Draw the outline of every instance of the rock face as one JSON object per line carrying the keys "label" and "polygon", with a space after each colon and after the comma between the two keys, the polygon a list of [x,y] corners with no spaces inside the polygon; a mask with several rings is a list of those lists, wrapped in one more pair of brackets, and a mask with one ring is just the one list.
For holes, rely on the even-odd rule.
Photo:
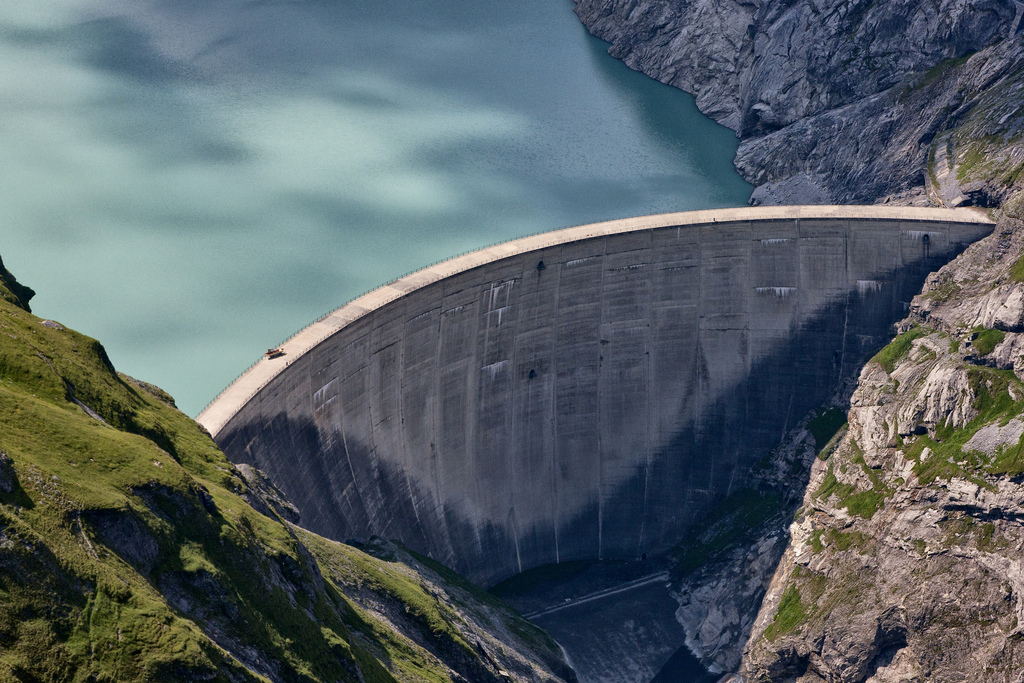
{"label": "rock face", "polygon": [[245,464],[240,464],[237,469],[250,488],[245,496],[248,503],[262,513],[272,517],[276,514],[286,521],[292,524],[300,525],[300,514],[298,510],[263,472]]}
{"label": "rock face", "polygon": [[0,259],[0,295],[6,300],[30,312],[29,300],[36,294],[32,289],[17,282],[16,278],[4,267],[2,259]]}
{"label": "rock face", "polygon": [[849,431],[829,458],[816,461],[803,503],[790,530],[790,544],[767,593],[745,653],[742,673],[747,681],[855,682],[956,681],[1019,682],[1024,668],[1024,565],[1020,556],[1024,545],[1024,421],[1024,389],[1019,334],[997,329],[1017,325],[1023,285],[1013,269],[1022,251],[1021,221],[1007,215],[996,232],[930,278],[897,339],[864,368],[849,411]]}
{"label": "rock face", "polygon": [[[1005,0],[896,0],[879,4],[870,0],[795,0],[791,2],[698,0],[576,0],[576,12],[593,34],[612,43],[609,52],[631,67],[694,94],[701,111],[736,131],[742,141],[735,161],[742,174],[757,186],[753,203],[867,203],[889,197],[904,203],[922,200],[928,175],[936,180],[932,194],[957,205],[998,203],[1004,184],[988,182],[994,174],[981,174],[979,185],[964,189],[960,183],[972,178],[944,172],[947,148],[950,167],[971,162],[970,149],[995,136],[1010,139],[1020,127],[1024,113],[1005,105],[1009,89],[1019,88],[1019,70],[1024,61],[1024,48],[1018,39],[1023,5]],[[1007,173],[1021,160],[1021,148],[1002,146]],[[939,188],[938,176],[952,181]]]}
{"label": "rock face", "polygon": [[15,490],[17,483],[17,478],[16,473],[13,467],[13,462],[7,454],[0,450],[0,493],[10,493]]}
{"label": "rock face", "polygon": [[719,673],[739,669],[743,645],[749,636],[757,611],[751,607],[758,604],[768,588],[768,581],[779,562],[788,540],[783,529],[774,528],[775,534],[767,534],[754,543],[739,547],[718,561],[709,563],[683,582],[676,596],[679,606],[675,616],[686,632],[685,644],[712,672]]}

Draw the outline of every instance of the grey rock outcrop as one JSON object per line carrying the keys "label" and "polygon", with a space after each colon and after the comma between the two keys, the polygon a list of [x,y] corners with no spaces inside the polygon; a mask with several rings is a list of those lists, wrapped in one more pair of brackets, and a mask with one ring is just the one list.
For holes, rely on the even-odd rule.
{"label": "grey rock outcrop", "polygon": [[[1005,183],[988,183],[993,174],[970,177],[974,147],[999,138],[1009,140],[1021,126],[1024,114],[1004,106],[1009,90],[1019,88],[1019,69],[1024,60],[1017,6],[1001,0],[943,0],[934,3],[906,0],[878,3],[867,0],[796,0],[792,2],[693,0],[576,0],[576,12],[593,34],[612,43],[609,52],[637,70],[695,95],[699,109],[737,132],[742,141],[735,162],[741,173],[758,187],[751,200],[755,203],[865,203],[888,199],[904,203],[924,203],[926,185],[934,197],[950,205],[994,205],[1005,195]],[[1010,174],[1023,155],[1019,145],[1003,146],[1005,171]],[[932,188],[927,176],[940,172],[951,182]]]}
{"label": "grey rock outcrop", "polygon": [[287,498],[283,492],[269,479],[263,471],[244,463],[236,466],[239,472],[245,480],[249,488],[244,495],[248,503],[255,509],[268,516],[273,517],[275,513],[286,521],[295,524],[300,524],[300,512]]}
{"label": "grey rock outcrop", "polygon": [[785,526],[780,521],[794,510],[782,510],[758,530],[755,538],[732,549],[702,566],[683,580],[674,594],[679,606],[675,615],[686,634],[685,646],[712,672],[721,673],[739,669],[743,646],[749,636],[757,614],[757,605],[768,588],[774,571],[787,545]]}
{"label": "grey rock outcrop", "polygon": [[15,490],[17,483],[17,477],[13,466],[13,462],[9,456],[0,449],[0,493],[10,493]]}
{"label": "grey rock outcrop", "polygon": [[18,282],[14,276],[4,267],[2,259],[0,257],[0,296],[8,300],[27,311],[31,312],[29,304],[30,299],[34,297],[35,293],[32,289]]}

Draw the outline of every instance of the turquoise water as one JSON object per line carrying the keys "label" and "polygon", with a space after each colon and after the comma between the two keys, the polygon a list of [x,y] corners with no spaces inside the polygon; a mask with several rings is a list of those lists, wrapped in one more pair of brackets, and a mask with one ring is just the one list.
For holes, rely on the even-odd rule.
{"label": "turquoise water", "polygon": [[192,416],[264,351],[320,315],[384,281],[456,253],[538,231],[634,215],[745,204],[751,188],[732,169],[736,138],[697,112],[691,97],[629,70],[583,29],[567,0],[395,2],[210,0],[5,0],[0,9],[0,114],[0,253],[9,269],[38,292],[33,310],[101,339],[118,369],[166,388]]}

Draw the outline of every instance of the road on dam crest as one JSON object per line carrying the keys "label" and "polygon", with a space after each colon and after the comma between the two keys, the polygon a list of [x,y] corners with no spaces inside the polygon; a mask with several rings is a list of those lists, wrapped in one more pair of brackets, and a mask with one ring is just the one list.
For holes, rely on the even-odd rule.
{"label": "road on dam crest", "polygon": [[752,466],[776,445],[788,428],[821,403],[891,337],[892,324],[903,317],[926,276],[993,229],[983,214],[974,211],[880,206],[854,207],[792,206],[701,211],[608,222],[537,235],[470,253],[410,274],[343,306],[290,338],[280,358],[261,360],[222,393],[198,418],[231,459],[263,469],[301,510],[304,527],[339,540],[380,536],[399,540],[487,586],[537,565],[580,559],[634,559],[668,550],[698,517],[744,482]]}

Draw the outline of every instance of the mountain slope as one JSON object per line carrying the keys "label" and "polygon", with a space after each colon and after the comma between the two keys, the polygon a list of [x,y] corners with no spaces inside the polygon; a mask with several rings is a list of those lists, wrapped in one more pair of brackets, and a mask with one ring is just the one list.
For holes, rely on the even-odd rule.
{"label": "mountain slope", "polygon": [[288,505],[270,495],[272,486],[232,465],[197,424],[175,409],[170,398],[159,389],[116,373],[99,342],[28,313],[30,292],[0,268],[0,556],[0,679],[108,681],[210,680],[231,681],[542,681],[575,680],[554,642],[507,607],[440,566],[383,543],[361,550],[317,537],[287,523]]}

